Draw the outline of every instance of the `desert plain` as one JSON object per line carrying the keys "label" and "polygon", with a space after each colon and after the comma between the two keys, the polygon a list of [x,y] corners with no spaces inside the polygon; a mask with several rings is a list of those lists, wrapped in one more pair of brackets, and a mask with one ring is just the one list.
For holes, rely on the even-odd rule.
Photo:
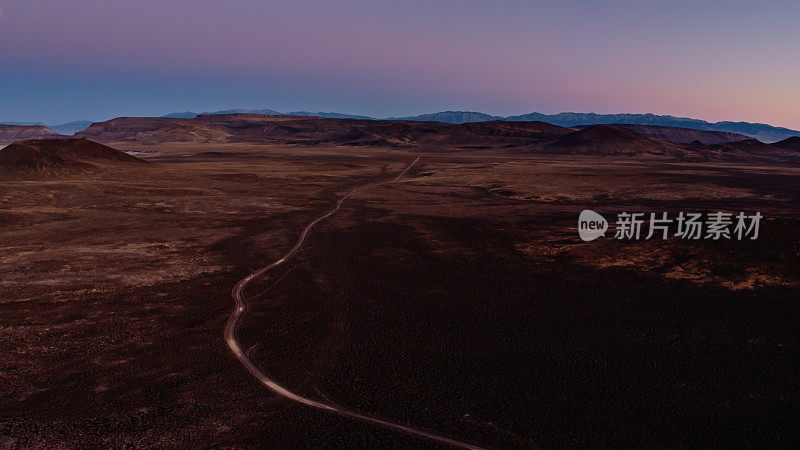
{"label": "desert plain", "polygon": [[[429,447],[433,442],[292,403],[271,393],[244,369],[225,344],[223,327],[235,308],[230,289],[247,274],[274,261],[292,247],[304,226],[358,186],[340,210],[317,226],[294,258],[246,288],[249,309],[237,331],[247,355],[274,380],[305,396],[486,447],[765,447],[789,447],[798,443],[800,345],[798,341],[800,258],[800,165],[783,161],[652,158],[617,154],[526,152],[489,145],[407,147],[388,142],[342,143],[165,142],[127,139],[105,144],[146,161],[140,164],[99,166],[96,170],[42,177],[7,175],[0,187],[0,445],[10,447],[178,446],[183,447]],[[612,235],[586,243],[577,236],[578,213],[589,208],[612,219],[620,212],[759,212],[764,216],[758,240],[617,240]],[[389,183],[419,157],[398,181]],[[678,147],[660,143],[667,154]]]}

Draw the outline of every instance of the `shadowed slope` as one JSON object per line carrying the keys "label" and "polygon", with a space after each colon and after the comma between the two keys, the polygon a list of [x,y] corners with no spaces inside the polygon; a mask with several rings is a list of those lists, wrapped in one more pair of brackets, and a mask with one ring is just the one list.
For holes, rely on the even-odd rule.
{"label": "shadowed slope", "polygon": [[607,125],[597,125],[575,132],[571,133],[545,145],[543,150],[547,153],[568,154],[580,154],[602,156],[663,156],[679,158],[684,157],[684,149],[679,145],[651,138],[629,129],[617,126]]}
{"label": "shadowed slope", "polygon": [[781,141],[770,144],[773,147],[778,148],[783,150],[794,151],[800,152],[800,136],[794,136]]}
{"label": "shadowed slope", "polygon": [[691,143],[697,141],[704,144],[718,144],[748,139],[748,136],[741,134],[728,132],[701,130],[668,126],[645,125],[629,124],[618,124],[618,126],[630,129],[649,137],[662,140],[678,143]]}

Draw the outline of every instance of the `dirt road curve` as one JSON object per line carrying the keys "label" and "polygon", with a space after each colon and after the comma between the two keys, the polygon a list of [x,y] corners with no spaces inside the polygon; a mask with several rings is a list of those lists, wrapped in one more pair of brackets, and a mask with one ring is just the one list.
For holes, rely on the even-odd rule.
{"label": "dirt road curve", "polygon": [[[242,350],[236,337],[236,332],[239,321],[246,311],[247,307],[242,294],[245,287],[253,280],[285,262],[295,254],[304,243],[311,229],[317,224],[337,212],[341,207],[344,201],[357,191],[368,186],[361,186],[350,191],[338,200],[334,208],[314,220],[305,226],[294,246],[280,258],[268,265],[257,270],[241,280],[235,285],[232,291],[232,296],[236,303],[236,308],[227,322],[224,330],[226,342],[233,353],[249,372],[274,393],[295,402],[335,414],[360,420],[453,446],[468,449],[481,449],[479,447],[425,431],[399,424],[364,413],[360,413],[310,399],[299,395],[278,384],[261,371]],[[396,182],[402,177],[422,158],[421,154],[395,178],[390,182]]]}

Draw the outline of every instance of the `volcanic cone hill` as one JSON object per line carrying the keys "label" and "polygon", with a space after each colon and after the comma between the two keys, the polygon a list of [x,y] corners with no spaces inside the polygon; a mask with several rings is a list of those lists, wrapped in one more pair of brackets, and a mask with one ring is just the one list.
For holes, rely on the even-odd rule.
{"label": "volcanic cone hill", "polygon": [[13,143],[0,150],[0,173],[7,176],[62,176],[94,171],[105,166],[130,165],[146,163],[144,161],[120,151],[102,144],[82,139],[66,138],[68,139],[48,139],[26,140]]}

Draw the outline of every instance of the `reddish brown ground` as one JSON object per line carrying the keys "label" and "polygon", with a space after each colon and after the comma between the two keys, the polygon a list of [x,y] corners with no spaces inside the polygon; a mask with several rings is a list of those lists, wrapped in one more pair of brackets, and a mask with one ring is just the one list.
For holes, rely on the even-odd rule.
{"label": "reddish brown ground", "polygon": [[[339,213],[316,229],[298,257],[249,291],[251,308],[240,329],[243,346],[268,374],[302,394],[488,446],[790,446],[798,442],[796,373],[799,366],[797,285],[800,266],[800,186],[798,169],[652,162],[637,163],[585,157],[537,158],[477,152],[426,155],[403,182],[358,191]],[[0,186],[0,431],[4,446],[39,446],[418,446],[424,442],[299,407],[273,396],[251,378],[226,349],[221,330],[233,306],[229,289],[247,273],[276,259],[291,246],[303,225],[352,187],[392,178],[417,155],[396,150],[183,144],[151,147],[129,144],[155,164],[130,170],[93,173],[82,178],[3,182]],[[607,239],[583,244],[575,230],[578,213],[588,207],[611,217],[619,211],[759,211],[767,217],[758,242],[686,242],[677,240],[630,243]]]}

